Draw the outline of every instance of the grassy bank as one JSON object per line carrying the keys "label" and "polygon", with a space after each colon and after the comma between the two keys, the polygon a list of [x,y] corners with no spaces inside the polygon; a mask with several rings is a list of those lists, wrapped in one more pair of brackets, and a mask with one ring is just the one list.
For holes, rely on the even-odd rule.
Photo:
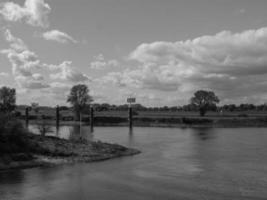
{"label": "grassy bank", "polygon": [[[196,116],[192,117],[159,117],[161,116],[153,117],[143,117],[139,116],[133,118],[133,122],[134,126],[145,127],[267,127],[267,117],[265,116],[252,117],[248,116],[243,116],[221,117],[212,117],[214,116],[200,117]],[[128,126],[128,121],[127,117],[107,116],[96,116],[94,119],[94,126]],[[60,121],[60,125],[77,125],[80,123],[76,121]],[[43,120],[33,120],[29,122],[33,124],[43,123]],[[55,125],[55,120],[46,120],[45,124],[46,123],[50,125]],[[83,121],[83,125],[90,125],[90,121]]]}
{"label": "grassy bank", "polygon": [[120,145],[101,142],[89,141],[82,140],[76,141],[72,141],[61,139],[54,137],[48,137],[32,134],[26,131],[18,121],[12,120],[2,120],[7,122],[5,123],[0,123],[0,170],[4,170],[18,168],[24,168],[42,166],[46,166],[79,162],[91,162],[104,160],[124,156],[134,155],[140,153],[140,151],[134,149],[130,149]]}
{"label": "grassy bank", "polygon": [[[225,112],[221,113],[217,112],[207,112],[206,117],[200,117],[198,112],[184,111],[134,111],[134,126],[159,127],[219,127],[267,127],[267,111],[243,111]],[[94,122],[95,126],[128,126],[128,110],[125,111],[95,111]],[[30,123],[36,124],[37,123],[42,123],[44,119],[48,124],[52,125],[56,125],[55,114],[55,109],[47,109],[45,110],[41,110],[37,113],[31,112],[30,115]],[[80,123],[74,120],[73,112],[69,111],[60,111],[60,125],[73,125]],[[90,124],[90,116],[86,113],[82,118],[83,124],[88,125]],[[21,109],[20,119],[25,123],[25,118],[24,114]]]}

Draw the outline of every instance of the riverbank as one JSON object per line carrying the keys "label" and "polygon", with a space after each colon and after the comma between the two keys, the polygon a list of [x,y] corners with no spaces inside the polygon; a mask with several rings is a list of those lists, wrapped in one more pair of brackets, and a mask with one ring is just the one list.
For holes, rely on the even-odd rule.
{"label": "riverbank", "polygon": [[[134,117],[133,121],[133,125],[137,127],[162,127],[193,128],[204,127],[211,128],[209,127],[220,128],[225,128],[256,127],[267,127],[267,116],[253,117],[240,116],[238,117],[222,117],[224,116],[218,117],[163,117],[157,116],[159,117]],[[109,116],[105,117],[94,117],[94,126],[128,126],[129,123],[127,118],[123,117],[114,117]],[[66,126],[70,125],[71,126],[81,124],[77,121],[60,121],[60,126]],[[52,126],[56,125],[55,120],[45,120],[45,123]],[[43,123],[43,120],[32,120],[29,124],[39,124]],[[90,122],[86,121],[82,121],[82,125],[90,125]]]}
{"label": "riverbank", "polygon": [[[54,137],[45,137],[38,135],[27,133],[26,137],[27,144],[27,148],[22,152],[11,153],[5,154],[0,155],[0,170],[4,170],[22,168],[27,168],[45,166],[51,166],[63,164],[68,164],[80,162],[92,162],[101,161],[109,159],[118,157],[135,155],[140,153],[139,150],[127,148],[123,146],[115,144],[111,144],[98,141],[96,142],[82,140],[76,141],[71,141]],[[11,146],[13,144],[8,144]]]}

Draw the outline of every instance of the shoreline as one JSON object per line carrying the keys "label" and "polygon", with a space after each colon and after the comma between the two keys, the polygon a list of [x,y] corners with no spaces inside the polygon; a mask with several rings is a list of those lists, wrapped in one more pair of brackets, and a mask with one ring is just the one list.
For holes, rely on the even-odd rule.
{"label": "shoreline", "polygon": [[[262,117],[237,117],[225,118],[197,117],[191,118],[187,117],[171,118],[134,118],[133,125],[135,127],[155,127],[178,128],[226,128],[259,127],[267,127],[267,117],[266,116]],[[96,127],[127,127],[129,122],[124,118],[120,119],[111,117],[106,117],[104,123],[100,120],[95,120],[94,125]],[[79,122],[75,121],[60,121],[60,126],[68,126],[79,125]],[[47,124],[52,126],[56,126],[55,120],[44,120]],[[33,120],[28,124],[35,125],[44,122],[39,120]],[[82,126],[90,126],[90,122],[82,122]],[[113,120],[116,119],[116,121]]]}
{"label": "shoreline", "polygon": [[81,140],[75,142],[50,136],[44,137],[38,135],[28,134],[30,146],[30,148],[34,148],[34,150],[28,152],[24,152],[9,154],[7,154],[0,156],[0,172],[3,171],[15,169],[21,169],[39,167],[47,167],[65,164],[83,163],[96,162],[116,158],[127,156],[132,156],[141,153],[139,150],[125,147],[117,144],[104,143],[99,141],[95,142]]}
{"label": "shoreline", "polygon": [[61,165],[71,164],[80,163],[84,163],[99,162],[112,159],[128,156],[133,156],[142,152],[135,150],[128,150],[130,151],[123,153],[125,154],[117,155],[108,155],[110,156],[105,155],[98,157],[87,157],[89,158],[83,157],[58,157],[46,156],[34,155],[35,159],[28,161],[14,161],[8,164],[6,164],[0,163],[0,173],[6,171],[20,169],[24,169],[40,167],[51,167]]}

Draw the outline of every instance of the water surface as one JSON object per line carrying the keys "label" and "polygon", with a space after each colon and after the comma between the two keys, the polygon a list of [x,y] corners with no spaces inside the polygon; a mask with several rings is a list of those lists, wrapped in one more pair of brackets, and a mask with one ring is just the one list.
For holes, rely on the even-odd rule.
{"label": "water surface", "polygon": [[77,164],[45,168],[26,169],[0,173],[0,200],[12,199],[35,200],[42,199],[69,200],[73,199],[84,200],[90,199],[105,200],[136,199],[140,200],[169,199],[209,199],[214,200],[219,199],[223,200],[254,199],[267,199],[267,128],[201,129],[161,128],[135,128],[131,134],[126,127],[97,127],[92,135],[87,127],[83,127],[80,131],[79,127],[72,127],[66,126],[55,132],[59,137],[75,139],[82,137],[91,140],[99,140],[116,143],[140,149],[142,154],[130,157],[119,158],[102,162]]}

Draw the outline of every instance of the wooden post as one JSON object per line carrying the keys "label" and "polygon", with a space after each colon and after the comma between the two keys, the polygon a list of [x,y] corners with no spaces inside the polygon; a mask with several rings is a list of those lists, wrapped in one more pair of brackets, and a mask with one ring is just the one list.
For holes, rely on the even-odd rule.
{"label": "wooden post", "polygon": [[56,127],[58,128],[59,127],[60,119],[60,113],[59,106],[57,106],[56,109]]}
{"label": "wooden post", "polygon": [[91,133],[94,132],[94,110],[92,106],[90,109],[90,129]]}
{"label": "wooden post", "polygon": [[26,107],[25,112],[25,120],[26,126],[28,129],[29,121],[29,107]]}
{"label": "wooden post", "polygon": [[127,99],[127,103],[129,103],[129,118],[128,116],[129,122],[129,128],[130,132],[132,132],[133,124],[133,114],[132,107],[132,103],[135,103],[136,102],[136,98],[132,97],[128,98]]}
{"label": "wooden post", "polygon": [[133,115],[132,111],[132,107],[130,105],[129,110],[129,129],[132,130],[133,126],[133,122],[132,113]]}

